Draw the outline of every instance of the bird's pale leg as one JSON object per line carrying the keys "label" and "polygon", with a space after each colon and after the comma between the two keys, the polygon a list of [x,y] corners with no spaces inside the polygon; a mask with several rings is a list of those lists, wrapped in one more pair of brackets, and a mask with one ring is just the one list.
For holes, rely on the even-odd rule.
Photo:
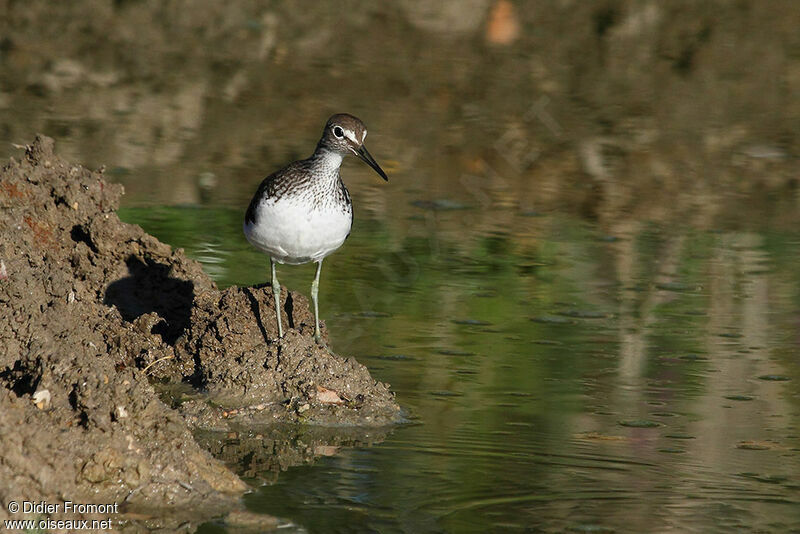
{"label": "bird's pale leg", "polygon": [[277,278],[275,263],[270,257],[271,279],[271,283],[275,306],[279,339],[283,337],[283,334],[281,318],[280,291],[280,285]]}
{"label": "bird's pale leg", "polygon": [[317,264],[316,274],[313,283],[312,281],[311,293],[314,309],[315,331],[314,338],[317,343],[321,343],[321,334],[319,326],[318,296],[320,272],[321,274],[322,259]]}

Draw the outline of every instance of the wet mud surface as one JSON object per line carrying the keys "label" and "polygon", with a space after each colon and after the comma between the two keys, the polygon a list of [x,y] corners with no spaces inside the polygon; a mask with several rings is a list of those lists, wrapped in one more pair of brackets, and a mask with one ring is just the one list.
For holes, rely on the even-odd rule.
{"label": "wet mud surface", "polygon": [[[0,175],[0,442],[4,452],[0,461],[1,518],[9,500],[86,500],[90,502],[119,502],[128,515],[127,528],[169,529],[191,517],[195,522],[229,513],[229,521],[253,523],[237,502],[247,485],[208,451],[224,447],[207,436],[198,443],[192,433],[201,429],[236,432],[258,422],[260,440],[271,440],[268,423],[309,423],[377,427],[401,420],[402,413],[387,385],[373,380],[366,368],[351,358],[337,356],[313,342],[313,320],[304,296],[284,292],[284,318],[292,327],[281,342],[275,341],[274,310],[269,287],[233,287],[221,292],[196,262],[144,232],[140,227],[121,222],[115,213],[123,187],[104,181],[102,174],[65,162],[53,153],[53,140],[39,136],[20,158],[7,164]],[[339,444],[320,437],[283,460],[274,458],[262,462],[287,465],[326,455]],[[169,520],[156,511],[169,507]],[[247,442],[257,448],[258,439]]]}
{"label": "wet mud surface", "polygon": [[[383,425],[399,420],[402,416],[387,385],[374,380],[366,368],[351,358],[341,357],[317,345],[313,339],[313,317],[304,296],[283,289],[284,319],[290,328],[280,343],[274,341],[277,337],[273,299],[270,287],[232,287],[222,291],[206,291],[196,297],[186,334],[176,342],[174,366],[164,365],[167,376],[181,375],[207,394],[208,398],[190,399],[180,403],[179,409],[193,425],[206,428],[226,428],[229,422],[300,422],[331,425]],[[323,330],[323,339],[327,341],[327,332]]]}

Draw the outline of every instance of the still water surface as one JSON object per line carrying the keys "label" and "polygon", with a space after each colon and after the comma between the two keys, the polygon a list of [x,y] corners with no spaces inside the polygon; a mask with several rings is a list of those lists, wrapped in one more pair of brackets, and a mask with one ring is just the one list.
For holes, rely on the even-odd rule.
{"label": "still water surface", "polygon": [[[327,261],[320,297],[335,351],[356,356],[380,380],[390,383],[414,422],[394,429],[371,445],[316,447],[313,464],[292,467],[275,477],[276,467],[253,467],[250,455],[260,429],[232,439],[249,441],[249,452],[240,456],[238,466],[256,488],[246,499],[249,509],[279,516],[295,527],[313,532],[478,532],[516,530],[599,532],[786,530],[800,526],[797,371],[800,233],[779,231],[756,233],[663,228],[650,224],[632,235],[606,235],[590,224],[564,215],[515,214],[512,223],[531,232],[530,242],[495,231],[478,236],[470,246],[461,247],[425,222],[432,215],[443,227],[469,216],[470,209],[435,212],[394,191],[404,201],[411,224],[434,230],[425,237],[389,241],[379,221],[359,218],[347,244]],[[263,282],[267,262],[245,242],[238,229],[242,209],[168,208],[128,208],[121,215],[202,261],[221,285]],[[287,286],[307,292],[313,267],[283,267],[280,272]],[[304,437],[295,435],[283,446],[304,448]]]}

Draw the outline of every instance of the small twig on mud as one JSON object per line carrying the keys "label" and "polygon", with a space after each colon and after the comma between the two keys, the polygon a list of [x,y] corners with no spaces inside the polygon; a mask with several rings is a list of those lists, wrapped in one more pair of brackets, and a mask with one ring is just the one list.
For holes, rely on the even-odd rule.
{"label": "small twig on mud", "polygon": [[147,365],[142,372],[146,374],[149,369],[154,365],[162,361],[166,360],[173,359],[174,355],[170,355],[163,357],[156,360]]}

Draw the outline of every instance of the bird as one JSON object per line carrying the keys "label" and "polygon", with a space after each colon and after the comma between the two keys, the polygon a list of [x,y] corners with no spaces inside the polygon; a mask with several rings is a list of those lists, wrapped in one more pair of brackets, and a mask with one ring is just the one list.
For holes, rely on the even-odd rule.
{"label": "bird", "polygon": [[280,310],[280,286],[276,271],[276,264],[296,265],[316,262],[316,271],[311,290],[314,312],[314,340],[322,345],[319,323],[318,292],[322,263],[325,258],[341,247],[351,232],[353,221],[353,209],[351,197],[340,175],[340,167],[345,156],[355,155],[366,163],[382,178],[388,182],[388,177],[363,144],[368,132],[363,122],[355,116],[345,113],[338,113],[329,118],[314,152],[309,158],[293,162],[265,178],[258,187],[246,211],[243,226],[244,235],[251,245],[268,255],[270,262],[271,285],[274,298],[279,340],[283,335]]}

